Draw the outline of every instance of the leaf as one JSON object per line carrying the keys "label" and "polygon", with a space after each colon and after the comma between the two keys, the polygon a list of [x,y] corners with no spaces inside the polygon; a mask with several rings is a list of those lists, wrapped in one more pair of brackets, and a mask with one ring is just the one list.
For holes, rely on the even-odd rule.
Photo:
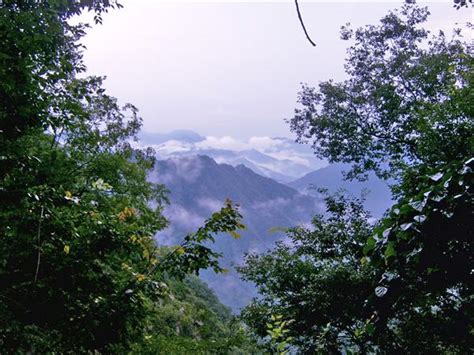
{"label": "leaf", "polygon": [[180,246],[175,249],[175,250],[178,255],[182,255],[185,254],[185,249],[181,246]]}
{"label": "leaf", "polygon": [[365,329],[359,328],[355,330],[354,334],[356,338],[360,338],[365,332]]}
{"label": "leaf", "polygon": [[389,242],[386,248],[384,255],[386,259],[393,257],[395,257],[397,253],[395,249],[395,243],[393,242]]}
{"label": "leaf", "polygon": [[367,333],[367,334],[372,335],[374,333],[375,329],[375,325],[373,323],[369,322],[368,324],[367,322],[365,329]]}
{"label": "leaf", "polygon": [[241,235],[235,231],[229,231],[229,234],[235,239],[240,239],[241,237]]}
{"label": "leaf", "polygon": [[443,200],[446,197],[442,195],[435,195],[431,197],[431,201],[432,200],[436,202],[439,202]]}
{"label": "leaf", "polygon": [[451,211],[442,211],[442,213],[445,217],[449,218],[453,217],[454,213]]}
{"label": "leaf", "polygon": [[375,247],[376,242],[374,237],[372,236],[370,236],[367,240],[367,241],[364,247],[363,248],[363,253],[366,255],[368,255]]}
{"label": "leaf", "polygon": [[386,239],[387,239],[392,229],[393,228],[388,228],[384,230],[382,236],[383,234],[383,238]]}
{"label": "leaf", "polygon": [[386,294],[388,290],[387,288],[382,286],[379,286],[375,288],[375,292],[376,296],[381,298],[382,297]]}
{"label": "leaf", "polygon": [[69,254],[70,250],[70,246],[68,245],[64,245],[64,246],[63,250],[65,254]]}
{"label": "leaf", "polygon": [[474,157],[472,158],[471,158],[464,163],[464,165],[468,165],[474,162]]}
{"label": "leaf", "polygon": [[416,222],[421,223],[422,223],[428,218],[424,215],[418,215],[413,218]]}
{"label": "leaf", "polygon": [[423,201],[414,201],[409,203],[410,206],[417,211],[420,212],[422,211],[426,204],[426,200],[421,200]]}
{"label": "leaf", "polygon": [[407,231],[409,229],[413,226],[413,223],[405,223],[401,225],[400,224],[400,229],[403,231]]}
{"label": "leaf", "polygon": [[430,179],[436,182],[440,180],[443,176],[443,173],[439,172],[431,176],[429,176]]}

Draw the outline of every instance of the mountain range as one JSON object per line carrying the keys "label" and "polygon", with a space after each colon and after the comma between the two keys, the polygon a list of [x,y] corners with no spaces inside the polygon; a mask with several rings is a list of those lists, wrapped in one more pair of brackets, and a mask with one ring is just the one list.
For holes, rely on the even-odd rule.
{"label": "mountain range", "polygon": [[220,209],[228,198],[239,205],[247,229],[241,233],[242,237],[236,240],[226,235],[219,235],[212,248],[223,254],[222,265],[230,271],[224,276],[205,271],[200,276],[215,291],[223,303],[237,310],[244,306],[256,295],[254,286],[241,280],[232,267],[242,263],[244,254],[251,252],[262,252],[272,247],[277,240],[285,240],[284,229],[292,226],[307,225],[315,214],[324,213],[324,207],[320,193],[312,187],[323,187],[332,192],[342,188],[351,196],[365,195],[365,205],[375,218],[380,218],[391,203],[391,195],[387,184],[371,174],[367,182],[349,181],[343,180],[343,171],[349,169],[348,165],[334,164],[326,166],[308,154],[307,147],[290,142],[285,138],[268,138],[250,139],[244,142],[230,138],[204,137],[192,131],[176,131],[166,134],[145,134],[141,143],[153,146],[157,151],[158,161],[149,176],[150,181],[164,184],[170,192],[170,204],[164,212],[171,224],[167,229],[157,234],[156,238],[159,244],[170,245],[179,243],[186,234],[194,231],[214,212]]}
{"label": "mountain range", "polygon": [[308,146],[298,144],[287,138],[277,137],[251,137],[247,139],[239,139],[228,136],[223,137],[203,136],[188,130],[179,130],[166,133],[141,133],[140,138],[141,144],[154,147],[159,159],[198,155],[207,155],[219,163],[225,163],[233,166],[244,165],[262,176],[269,177],[279,182],[287,183],[301,177],[308,173],[325,165],[325,162],[316,158]]}
{"label": "mountain range", "polygon": [[380,218],[391,204],[392,198],[390,188],[388,183],[376,177],[374,173],[369,173],[366,181],[350,180],[344,180],[344,172],[349,170],[351,166],[344,164],[333,164],[309,173],[298,179],[287,184],[289,186],[305,194],[315,196],[319,196],[317,189],[322,188],[327,189],[331,194],[342,188],[348,194],[354,197],[363,197],[365,200],[364,205],[366,209],[370,211],[373,217]]}
{"label": "mountain range", "polygon": [[233,166],[226,164],[219,164],[207,156],[200,155],[172,158],[158,162],[149,177],[151,181],[165,184],[170,192],[170,205],[164,212],[170,223],[170,227],[155,237],[160,244],[175,244],[180,242],[184,235],[197,229],[214,212],[220,209],[228,198],[238,204],[243,217],[243,221],[247,228],[241,232],[241,238],[236,240],[226,235],[219,236],[212,247],[223,254],[223,265],[231,271],[225,275],[216,275],[211,272],[204,272],[202,277],[217,294],[224,303],[237,309],[245,305],[255,294],[253,286],[240,280],[233,270],[232,265],[241,263],[245,252],[262,252],[271,247],[278,240],[284,239],[284,233],[275,230],[308,223],[315,212],[320,212],[320,204],[315,197],[302,194],[290,187],[258,174],[243,165]]}

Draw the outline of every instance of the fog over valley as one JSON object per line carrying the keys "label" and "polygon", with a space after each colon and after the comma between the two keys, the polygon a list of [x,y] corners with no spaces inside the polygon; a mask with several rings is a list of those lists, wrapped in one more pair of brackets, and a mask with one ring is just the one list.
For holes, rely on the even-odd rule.
{"label": "fog over valley", "polygon": [[170,226],[155,236],[158,243],[168,245],[179,244],[187,233],[195,231],[213,213],[222,207],[227,198],[238,204],[246,229],[240,233],[242,237],[236,240],[227,235],[219,235],[212,246],[223,253],[222,263],[230,271],[226,274],[217,275],[211,271],[204,271],[203,278],[217,294],[222,301],[237,311],[248,303],[256,294],[253,286],[240,280],[233,267],[241,264],[245,253],[258,253],[266,251],[278,240],[286,241],[284,229],[301,225],[309,226],[314,215],[326,213],[323,198],[316,188],[326,188],[333,193],[343,188],[349,196],[365,198],[367,207],[375,217],[380,217],[390,205],[391,199],[388,185],[372,175],[368,182],[344,182],[343,173],[349,167],[341,165],[330,165],[316,158],[308,146],[295,143],[286,138],[255,137],[245,140],[229,137],[204,137],[192,131],[181,130],[163,134],[142,134],[139,144],[152,146],[156,151],[157,162],[154,169],[149,175],[149,180],[164,184],[169,191],[170,205],[165,208],[164,214],[169,220]]}

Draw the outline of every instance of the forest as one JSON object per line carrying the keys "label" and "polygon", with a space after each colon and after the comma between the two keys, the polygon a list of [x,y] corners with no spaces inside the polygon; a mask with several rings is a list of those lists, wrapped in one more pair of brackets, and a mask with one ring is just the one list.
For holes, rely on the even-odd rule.
{"label": "forest", "polygon": [[[230,270],[222,262],[222,253],[213,246],[221,239],[243,243],[248,223],[238,200],[228,198],[191,233],[185,233],[177,245],[163,245],[154,237],[171,225],[164,212],[171,202],[167,185],[150,178],[155,166],[174,167],[157,162],[155,150],[137,145],[143,121],[137,108],[106,93],[103,76],[88,76],[82,40],[91,26],[101,26],[104,13],[127,10],[115,0],[0,0],[0,354],[465,354],[474,353],[474,287],[473,182],[474,156],[474,67],[473,44],[464,34],[472,30],[472,23],[454,31],[453,37],[424,29],[430,10],[408,1],[376,22],[356,29],[347,24],[341,28],[341,40],[346,41],[345,81],[323,80],[315,87],[303,84],[293,116],[287,120],[289,130],[320,159],[349,166],[344,179],[362,181],[371,175],[390,183],[391,207],[375,219],[366,208],[364,197],[350,196],[343,191],[318,190],[325,210],[314,212],[310,225],[295,225],[283,230],[285,237],[263,252],[248,249],[241,264]],[[206,270],[220,274],[233,273],[255,285],[256,295],[238,314],[223,303],[199,276]],[[228,179],[254,179],[267,189],[277,189],[291,197],[292,209],[307,200],[246,170],[227,170]],[[472,11],[472,1],[455,0],[443,6],[455,6],[458,11]],[[83,12],[93,13],[93,23],[78,23],[70,20]],[[242,200],[269,192],[261,189],[243,195]],[[254,213],[263,210],[273,211],[269,206],[256,205]],[[225,192],[217,180],[209,182]],[[210,160],[200,159],[213,168]]]}

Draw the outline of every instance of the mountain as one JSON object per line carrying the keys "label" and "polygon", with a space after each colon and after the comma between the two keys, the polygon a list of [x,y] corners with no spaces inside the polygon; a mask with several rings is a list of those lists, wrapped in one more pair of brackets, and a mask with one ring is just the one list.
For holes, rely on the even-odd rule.
{"label": "mountain", "polygon": [[173,156],[181,156],[196,155],[197,152],[200,155],[206,155],[212,158],[217,162],[234,166],[243,165],[260,175],[271,178],[279,182],[288,182],[294,180],[295,177],[301,176],[309,171],[309,167],[305,165],[298,163],[288,159],[278,159],[254,149],[240,151],[236,151],[219,149],[201,149],[199,150],[192,150],[188,152],[177,152]]}
{"label": "mountain", "polygon": [[352,195],[358,197],[366,193],[365,207],[372,213],[373,217],[380,218],[383,214],[392,204],[391,192],[388,184],[375,176],[375,174],[370,173],[367,181],[362,182],[354,180],[350,181],[344,180],[342,172],[350,170],[350,165],[340,164],[332,164],[328,166],[309,173],[298,179],[287,184],[289,186],[303,193],[309,194],[315,196],[319,196],[315,188],[327,188],[330,192],[334,192],[342,188]]}
{"label": "mountain", "polygon": [[159,159],[199,155],[207,155],[218,162],[234,166],[243,165],[251,169],[258,174],[275,180],[284,183],[292,181],[322,166],[325,163],[315,158],[309,146],[298,144],[287,138],[253,137],[246,139],[237,139],[229,136],[219,137],[208,136],[204,137],[192,131],[186,130],[179,130],[168,133],[156,133],[144,132],[139,134],[140,146],[152,146],[155,150]]}
{"label": "mountain", "polygon": [[[261,252],[271,247],[275,241],[284,239],[284,233],[270,231],[307,223],[313,215],[318,212],[318,201],[315,197],[304,195],[292,188],[256,173],[244,165],[233,166],[219,163],[207,156],[200,155],[172,158],[158,162],[149,177],[151,181],[165,184],[170,191],[171,205],[164,212],[170,221],[170,227],[156,236],[157,240],[160,244],[175,244],[181,241],[184,235],[195,230],[214,212],[220,209],[227,198],[239,204],[247,229],[241,233],[242,237],[237,241],[226,235],[219,236],[213,248],[223,254],[223,265],[231,270],[233,264],[240,264],[245,252]],[[211,272],[204,272],[202,277],[217,294],[222,301],[236,310],[247,304],[255,293],[253,285],[242,282],[233,270],[226,275],[216,275]]]}
{"label": "mountain", "polygon": [[167,280],[167,294],[156,304],[148,303],[146,329],[147,334],[145,342],[138,340],[132,347],[131,354],[220,354],[224,353],[233,354],[250,354],[259,353],[257,345],[252,338],[243,336],[242,332],[238,332],[238,324],[234,320],[230,309],[222,304],[213,291],[208,288],[197,276],[188,276],[183,281]]}

